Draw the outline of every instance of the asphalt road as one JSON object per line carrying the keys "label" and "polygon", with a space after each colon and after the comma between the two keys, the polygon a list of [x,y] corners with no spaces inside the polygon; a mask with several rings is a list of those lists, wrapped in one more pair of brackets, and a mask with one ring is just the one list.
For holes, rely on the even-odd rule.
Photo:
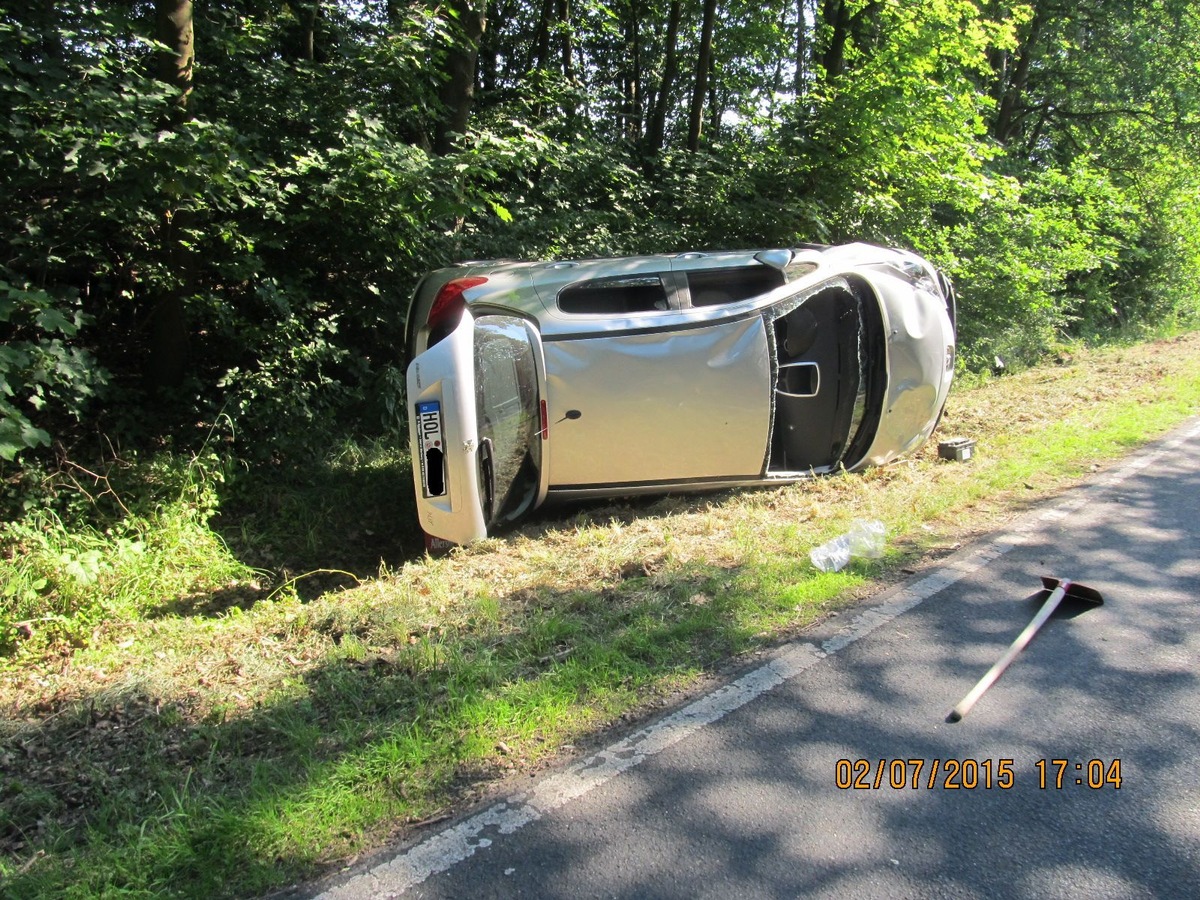
{"label": "asphalt road", "polygon": [[[881,898],[1200,897],[1200,422],[1193,420],[1175,434],[924,573],[782,649],[751,671],[585,760],[531,782],[528,788],[313,889],[324,900],[391,897],[678,898],[876,897]],[[1071,577],[1103,592],[1103,607],[1063,607],[963,721],[950,725],[945,715],[999,657],[1039,608],[1041,574]]]}

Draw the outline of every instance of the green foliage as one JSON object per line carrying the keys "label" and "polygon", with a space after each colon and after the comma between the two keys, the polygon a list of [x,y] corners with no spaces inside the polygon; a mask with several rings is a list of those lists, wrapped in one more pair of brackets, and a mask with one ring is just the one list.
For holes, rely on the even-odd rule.
{"label": "green foliage", "polygon": [[89,352],[70,343],[87,321],[77,298],[55,297],[46,291],[27,284],[15,285],[0,279],[0,403],[0,459],[13,461],[22,451],[49,444],[50,436],[45,429],[34,424],[34,420],[69,414],[77,419],[84,414],[85,406],[106,379]]}
{"label": "green foliage", "polygon": [[[405,109],[385,123],[368,109],[384,105],[369,93],[389,77],[413,72],[422,56],[422,40],[369,41],[363,59],[339,59],[332,74],[273,53],[294,23],[286,17],[216,15],[214,30],[201,31],[201,74],[223,80],[226,90],[197,90],[189,121],[169,127],[172,96],[145,71],[152,52],[144,20],[88,6],[24,22],[0,21],[0,104],[13,120],[0,145],[2,207],[9,238],[5,311],[40,317],[5,339],[2,455],[49,442],[49,432],[6,398],[32,378],[24,405],[55,400],[67,412],[79,414],[86,394],[111,371],[122,403],[145,406],[156,388],[141,377],[154,350],[153,322],[163,297],[182,295],[188,332],[190,380],[155,399],[155,417],[129,417],[138,440],[224,409],[251,456],[317,443],[312,424],[372,415],[368,428],[398,424],[385,399],[367,395],[396,359],[407,294],[440,237],[430,224],[451,223],[478,202],[472,184],[444,185],[427,155],[398,135],[412,119]],[[69,323],[80,348],[67,347],[52,326]],[[83,294],[90,316],[78,316],[79,302],[63,299]]]}
{"label": "green foliage", "polygon": [[1081,324],[1092,332],[1125,334],[1180,326],[1195,327],[1200,321],[1200,210],[1194,200],[1200,190],[1196,169],[1176,153],[1165,153],[1149,165],[1143,165],[1126,195],[1133,207],[1132,214],[1123,219],[1116,265],[1112,268],[1107,289]]}
{"label": "green foliage", "polygon": [[[0,667],[16,669],[45,652],[124,653],[118,629],[172,627],[198,640],[214,616],[238,633],[271,572],[280,597],[313,600],[276,618],[259,602],[272,631],[246,639],[252,649],[306,634],[328,659],[302,681],[294,670],[312,660],[276,656],[278,695],[226,727],[227,696],[169,743],[187,711],[143,712],[150,734],[115,766],[89,763],[89,772],[135,771],[127,791],[82,804],[96,830],[43,835],[39,823],[67,810],[56,789],[0,783],[0,837],[37,829],[39,846],[92,839],[90,873],[55,868],[44,883],[91,879],[76,890],[160,892],[183,877],[201,893],[244,864],[242,888],[257,893],[308,860],[294,824],[331,805],[308,781],[337,783],[342,812],[321,836],[322,852],[388,815],[433,812],[425,795],[403,796],[405,772],[444,782],[464,760],[476,765],[522,719],[567,736],[560,710],[598,685],[613,698],[645,678],[726,654],[789,613],[799,595],[763,584],[694,584],[652,601],[644,580],[543,596],[517,592],[518,628],[506,637],[496,596],[477,597],[465,622],[446,628],[447,608],[476,562],[400,572],[355,595],[318,596],[419,552],[403,439],[401,340],[410,291],[425,271],[464,257],[573,257],[867,239],[913,247],[945,266],[959,287],[960,364],[986,371],[996,355],[1027,362],[1068,341],[1200,325],[1200,11],[1188,0],[897,3],[721,0],[698,152],[683,150],[694,86],[700,4],[686,2],[673,36],[670,2],[488,3],[489,26],[474,49],[443,4],[216,0],[196,5],[196,66],[187,102],[159,80],[153,3],[32,3],[0,5]],[[479,50],[475,97],[453,96],[449,64]],[[471,99],[470,125],[448,151],[438,132]],[[90,733],[85,713],[42,735]],[[742,523],[753,554],[763,554],[763,528]],[[770,609],[739,611],[743,599],[777,594]],[[183,377],[169,378],[154,364],[174,352]],[[648,131],[658,108],[668,111],[663,141]],[[209,779],[202,792],[180,774],[198,770]],[[141,775],[145,760],[159,765],[154,788]],[[608,649],[588,643],[604,630],[616,636]],[[560,569],[529,582],[556,584]]]}
{"label": "green foliage", "polygon": [[1006,360],[1031,362],[1066,337],[1076,322],[1083,318],[1095,319],[1112,299],[1108,284],[1115,268],[1125,224],[1134,219],[1123,195],[1100,173],[1082,165],[1067,173],[1045,169],[1024,181],[995,175],[987,181],[988,194],[972,215],[949,226],[943,239],[954,255],[943,259],[961,294],[959,328],[969,367],[987,369],[997,354]]}
{"label": "green foliage", "polygon": [[[478,86],[470,128],[441,156],[431,149],[455,99],[447,94],[449,57],[472,51],[452,15],[430,5],[323,3],[315,20],[302,5],[219,0],[204,5],[196,24],[196,69],[186,107],[157,77],[155,25],[150,4],[40,4],[0,10],[0,465],[12,484],[37,483],[56,438],[69,458],[82,435],[104,433],[124,446],[195,448],[218,420],[230,439],[223,451],[256,465],[319,459],[332,434],[402,432],[400,349],[408,297],[424,271],[464,257],[545,258],[866,239],[914,247],[948,267],[960,287],[962,359],[986,367],[995,354],[1032,358],[1059,340],[1195,321],[1200,277],[1200,223],[1194,210],[1200,82],[1194,63],[1200,19],[1188,4],[1166,0],[1134,9],[1105,0],[1083,17],[1047,0],[1026,4],[968,2],[720,4],[700,152],[681,150],[692,93],[699,9],[684,3],[677,35],[668,35],[671,4],[584,3],[565,21],[555,4],[493,4],[478,52]],[[646,128],[659,105],[668,110],[664,147],[649,146]],[[165,356],[178,363],[182,379],[161,374]]]}
{"label": "green foliage", "polygon": [[806,153],[812,167],[812,191],[830,215],[830,231],[835,239],[866,238],[911,245],[938,228],[937,216],[949,210],[969,216],[984,191],[983,165],[994,153],[980,138],[986,130],[984,114],[988,100],[976,88],[991,46],[1008,39],[1003,28],[982,21],[973,3],[941,0],[927,4],[887,4],[877,25],[879,36],[849,70],[815,90],[802,124]]}

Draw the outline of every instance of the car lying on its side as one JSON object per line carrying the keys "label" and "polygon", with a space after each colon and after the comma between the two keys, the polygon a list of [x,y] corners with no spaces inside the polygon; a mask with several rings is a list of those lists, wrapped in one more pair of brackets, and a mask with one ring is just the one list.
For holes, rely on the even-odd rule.
{"label": "car lying on its side", "polygon": [[909,252],[862,244],[551,262],[471,261],[430,273],[418,286],[410,307],[406,343],[410,433],[419,517],[430,547],[468,544],[520,518],[549,500],[720,489],[785,483],[833,471],[883,464],[916,449],[932,434],[949,392],[955,361],[955,300],[949,281],[928,262]]}

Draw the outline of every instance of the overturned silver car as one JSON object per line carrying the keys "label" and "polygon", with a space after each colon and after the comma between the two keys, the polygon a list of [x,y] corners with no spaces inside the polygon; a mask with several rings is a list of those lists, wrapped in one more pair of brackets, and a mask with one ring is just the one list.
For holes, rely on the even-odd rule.
{"label": "overturned silver car", "polygon": [[917,449],[929,436],[941,415],[954,373],[955,303],[951,285],[932,265],[913,253],[863,244],[554,262],[470,262],[428,274],[416,290],[409,313],[407,381],[411,444],[419,517],[429,545],[465,544],[484,537],[550,500],[718,489],[790,482],[837,470],[879,465]]}

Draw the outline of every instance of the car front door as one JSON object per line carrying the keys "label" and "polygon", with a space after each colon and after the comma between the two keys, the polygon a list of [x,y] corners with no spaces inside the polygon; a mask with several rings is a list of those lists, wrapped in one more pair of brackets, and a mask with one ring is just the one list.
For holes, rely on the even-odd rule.
{"label": "car front door", "polygon": [[565,339],[544,339],[549,431],[548,469],[550,488],[690,482],[762,475],[768,450],[772,395],[770,353],[766,328],[760,315],[749,315],[739,319],[670,330],[640,330]]}

